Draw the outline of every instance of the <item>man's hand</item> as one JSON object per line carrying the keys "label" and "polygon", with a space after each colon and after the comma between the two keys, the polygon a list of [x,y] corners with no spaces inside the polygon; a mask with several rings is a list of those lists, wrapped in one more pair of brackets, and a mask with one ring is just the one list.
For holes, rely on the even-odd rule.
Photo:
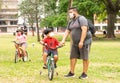
{"label": "man's hand", "polygon": [[60,44],[61,46],[65,45],[65,41],[61,41]]}
{"label": "man's hand", "polygon": [[78,47],[81,48],[83,47],[83,42],[79,42],[79,43]]}

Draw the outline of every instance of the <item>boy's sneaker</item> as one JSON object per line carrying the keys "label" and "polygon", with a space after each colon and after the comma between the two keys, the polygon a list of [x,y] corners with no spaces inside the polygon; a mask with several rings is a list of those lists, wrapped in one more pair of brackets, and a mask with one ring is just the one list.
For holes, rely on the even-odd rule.
{"label": "boy's sneaker", "polygon": [[66,75],[64,76],[66,77],[74,77],[74,74],[70,72]]}
{"label": "boy's sneaker", "polygon": [[43,69],[47,69],[47,65],[45,64],[44,63]]}
{"label": "boy's sneaker", "polygon": [[54,68],[57,68],[57,66],[58,65],[54,64]]}
{"label": "boy's sneaker", "polygon": [[86,76],[88,75],[83,72],[79,78],[80,79],[84,79],[89,78]]}

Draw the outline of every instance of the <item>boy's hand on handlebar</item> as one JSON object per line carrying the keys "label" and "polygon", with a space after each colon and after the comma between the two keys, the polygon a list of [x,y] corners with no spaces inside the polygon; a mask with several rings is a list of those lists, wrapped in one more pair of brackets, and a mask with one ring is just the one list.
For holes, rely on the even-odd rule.
{"label": "boy's hand on handlebar", "polygon": [[40,40],[40,44],[44,45],[48,45],[47,44],[41,41]]}

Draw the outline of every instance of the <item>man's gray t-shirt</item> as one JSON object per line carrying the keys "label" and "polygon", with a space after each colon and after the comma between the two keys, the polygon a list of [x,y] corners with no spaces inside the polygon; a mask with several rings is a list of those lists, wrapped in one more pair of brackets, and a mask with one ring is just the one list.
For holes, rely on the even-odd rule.
{"label": "man's gray t-shirt", "polygon": [[[88,22],[86,18],[84,16],[80,16],[75,19],[70,21],[68,25],[67,30],[69,30],[72,38],[73,44],[74,45],[78,45],[80,41],[82,30],[81,31],[81,26],[88,26]],[[87,33],[84,43],[84,45],[89,44],[91,44],[92,40],[92,35],[90,31],[88,29]],[[79,21],[78,22],[78,20],[79,20]]]}

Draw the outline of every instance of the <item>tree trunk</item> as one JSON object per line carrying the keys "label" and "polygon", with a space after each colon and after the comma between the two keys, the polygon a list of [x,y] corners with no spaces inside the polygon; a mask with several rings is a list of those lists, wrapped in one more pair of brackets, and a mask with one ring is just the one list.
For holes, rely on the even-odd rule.
{"label": "tree trunk", "polygon": [[37,34],[37,40],[39,43],[40,40],[39,29],[38,23],[37,12],[36,15],[36,22]]}
{"label": "tree trunk", "polygon": [[33,25],[31,26],[32,30],[32,36],[34,36],[34,29]]}
{"label": "tree trunk", "polygon": [[[67,17],[67,19],[68,23],[70,19],[69,18],[69,8],[72,7],[73,0],[69,0],[68,8]],[[71,35],[70,36],[70,46],[72,46],[72,42]]]}
{"label": "tree trunk", "polygon": [[37,40],[39,43],[40,39],[39,31],[38,20],[38,14],[37,9],[38,5],[36,3],[36,22],[37,34]]}
{"label": "tree trunk", "polygon": [[114,25],[116,17],[116,13],[114,12],[110,13],[112,12],[108,12],[108,16],[107,29],[107,33],[106,38],[115,38],[114,29],[115,29],[115,25]]}

